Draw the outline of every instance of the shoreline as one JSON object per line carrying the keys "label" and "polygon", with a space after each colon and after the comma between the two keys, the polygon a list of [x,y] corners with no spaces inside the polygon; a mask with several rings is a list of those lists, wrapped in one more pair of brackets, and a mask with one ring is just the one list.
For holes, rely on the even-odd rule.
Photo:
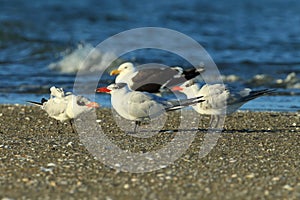
{"label": "shoreline", "polygon": [[[47,116],[46,112],[37,107],[20,105],[0,105],[0,198],[18,199],[22,198],[29,199],[126,199],[223,199],[300,199],[300,131],[299,112],[264,112],[242,111],[226,117],[224,129],[215,146],[206,157],[199,158],[198,153],[205,135],[209,117],[201,117],[197,132],[193,141],[185,153],[171,164],[162,169],[151,172],[137,173],[122,172],[111,168],[97,159],[89,152],[78,134],[73,132],[69,123],[59,123]],[[166,131],[147,138],[137,138],[131,135],[125,134],[116,127],[109,108],[97,110],[97,118],[101,120],[102,128],[110,139],[123,149],[135,152],[147,152],[156,150],[161,148],[175,137],[179,118],[177,112],[170,114],[163,129],[172,131]]]}
{"label": "shoreline", "polygon": [[[284,113],[300,113],[300,110],[278,110],[260,109],[243,109],[243,107],[240,108],[240,109],[235,112],[261,112],[265,113],[263,112],[269,113],[267,112]],[[30,107],[35,106],[25,102],[24,104],[17,103],[11,104],[4,103],[0,103],[0,109],[3,105],[4,107],[9,106],[13,106],[20,107],[18,106],[25,107]],[[112,107],[110,106],[106,106],[108,105],[102,106],[100,103],[100,110],[103,109],[109,109]],[[183,110],[192,110],[192,108],[188,107],[187,107]]]}

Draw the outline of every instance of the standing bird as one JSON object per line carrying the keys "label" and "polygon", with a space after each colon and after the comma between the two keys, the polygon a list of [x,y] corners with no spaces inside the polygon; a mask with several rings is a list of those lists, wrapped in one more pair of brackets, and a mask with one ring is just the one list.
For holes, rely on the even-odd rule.
{"label": "standing bird", "polygon": [[212,115],[210,126],[212,126],[215,120],[215,125],[218,125],[220,120],[220,116],[227,115],[231,114],[240,108],[245,103],[256,98],[273,92],[274,90],[267,89],[259,90],[254,91],[248,88],[244,88],[240,90],[236,90],[227,86],[223,84],[206,84],[201,87],[196,83],[192,80],[186,82],[180,86],[176,86],[172,88],[172,91],[178,91],[184,93],[188,98],[192,98],[196,96],[202,96],[205,101],[192,106],[194,110],[200,114],[205,114]]}
{"label": "standing bird", "polygon": [[160,65],[156,65],[138,69],[130,62],[122,63],[116,70],[111,71],[110,75],[118,75],[115,80],[115,83],[127,83],[130,89],[136,91],[143,91],[151,93],[157,93],[166,88],[170,88],[173,86],[183,83],[188,80],[194,78],[204,71],[204,68],[193,68],[185,70],[179,67],[167,67]]}
{"label": "standing bird", "polygon": [[28,101],[26,102],[31,103],[35,105],[41,106],[41,108],[47,112],[50,117],[62,122],[69,120],[72,127],[74,133],[73,120],[76,119],[82,113],[91,111],[94,108],[98,108],[99,104],[95,102],[92,102],[86,98],[82,96],[77,96],[71,93],[72,92],[65,93],[62,88],[57,88],[53,86],[50,89],[51,94],[49,99],[42,98],[41,102]]}
{"label": "standing bird", "polygon": [[140,125],[142,121],[145,121],[158,116],[165,112],[176,110],[197,103],[204,101],[201,96],[183,100],[169,100],[147,92],[131,91],[126,83],[115,83],[117,84],[112,84],[107,87],[98,88],[95,92],[103,92],[111,94],[111,102],[113,107],[119,115],[126,119],[130,120],[135,121],[134,133],[136,132],[136,128]]}

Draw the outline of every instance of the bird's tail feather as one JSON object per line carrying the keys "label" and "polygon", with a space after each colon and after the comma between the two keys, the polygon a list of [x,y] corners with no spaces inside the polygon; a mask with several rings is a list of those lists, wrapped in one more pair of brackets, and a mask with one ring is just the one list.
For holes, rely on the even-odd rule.
{"label": "bird's tail feather", "polygon": [[264,90],[259,90],[250,92],[250,94],[242,99],[242,101],[249,101],[261,96],[268,94],[271,94],[275,92],[275,89],[262,89]]}
{"label": "bird's tail feather", "polygon": [[25,101],[27,102],[38,106],[42,106],[43,104],[44,103],[48,101],[44,98],[42,98],[41,102],[29,101]]}
{"label": "bird's tail feather", "polygon": [[204,101],[206,100],[200,99],[204,96],[199,96],[197,97],[191,98],[189,99],[185,99],[177,101],[173,101],[172,103],[173,105],[169,107],[168,107],[165,109],[168,113],[168,111],[172,111],[184,108],[185,107],[199,103]]}
{"label": "bird's tail feather", "polygon": [[37,105],[38,106],[42,106],[43,104],[39,102],[29,101],[25,101],[31,104]]}

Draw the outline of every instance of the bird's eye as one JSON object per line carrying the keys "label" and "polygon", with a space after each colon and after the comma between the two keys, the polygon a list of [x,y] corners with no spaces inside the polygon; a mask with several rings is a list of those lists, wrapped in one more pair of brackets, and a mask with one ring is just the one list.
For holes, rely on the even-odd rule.
{"label": "bird's eye", "polygon": [[85,105],[85,103],[83,101],[79,100],[78,99],[77,104],[81,106]]}
{"label": "bird's eye", "polygon": [[125,69],[129,68],[127,67],[127,66],[123,68]]}
{"label": "bird's eye", "polygon": [[115,85],[111,88],[114,89],[119,89],[119,86],[117,85]]}

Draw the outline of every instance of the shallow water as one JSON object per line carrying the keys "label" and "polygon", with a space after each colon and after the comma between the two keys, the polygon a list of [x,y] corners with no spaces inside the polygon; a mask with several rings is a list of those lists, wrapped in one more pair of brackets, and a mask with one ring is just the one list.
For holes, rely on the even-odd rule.
{"label": "shallow water", "polygon": [[[55,0],[45,1],[21,0],[9,1],[1,1],[0,16],[0,103],[14,103],[25,104],[27,100],[38,100],[42,97],[48,97],[48,89],[53,85],[65,88],[66,92],[72,90],[76,74],[81,62],[95,46],[112,35],[134,28],[151,26],[169,28],[183,33],[197,41],[205,48],[217,65],[223,77],[225,82],[242,86],[256,88],[277,88],[277,94],[273,96],[263,97],[246,104],[242,109],[258,110],[295,111],[300,110],[300,27],[300,3],[295,0],[252,1],[248,0],[240,1],[201,1],[193,0],[189,1],[169,0],[156,2],[122,1],[101,1],[93,0],[72,2]],[[128,60],[140,64],[153,62],[170,65],[190,66],[181,58],[165,52],[146,49],[131,52],[122,56],[117,62]],[[88,63],[87,68],[92,71],[103,67],[105,60],[115,56],[110,52],[96,52],[95,56]],[[96,98],[103,106],[110,106],[109,96],[96,94]],[[113,81],[113,77],[104,74],[98,84],[105,85]],[[91,80],[98,81],[96,76],[85,79],[87,86]],[[185,47],[188,53],[189,48]]]}

